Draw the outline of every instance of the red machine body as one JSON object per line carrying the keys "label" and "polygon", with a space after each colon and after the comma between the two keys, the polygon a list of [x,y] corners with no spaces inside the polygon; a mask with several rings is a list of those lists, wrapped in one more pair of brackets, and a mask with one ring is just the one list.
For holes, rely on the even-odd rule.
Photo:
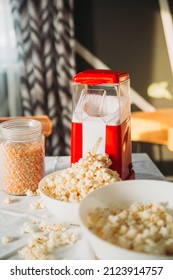
{"label": "red machine body", "polygon": [[132,167],[132,158],[131,135],[130,116],[131,112],[130,107],[130,81],[129,74],[125,72],[106,70],[89,70],[76,74],[73,78],[73,109],[71,133],[71,163],[75,163],[91,149],[92,149],[100,136],[102,138],[102,142],[98,148],[97,153],[107,153],[110,157],[112,161],[112,169],[118,172],[122,180],[133,178],[135,177]]}

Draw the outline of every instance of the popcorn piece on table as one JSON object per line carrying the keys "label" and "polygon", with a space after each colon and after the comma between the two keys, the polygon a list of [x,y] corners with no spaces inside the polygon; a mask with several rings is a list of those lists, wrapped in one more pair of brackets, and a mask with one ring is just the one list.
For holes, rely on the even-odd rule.
{"label": "popcorn piece on table", "polygon": [[11,236],[3,236],[2,238],[2,242],[3,244],[7,244],[11,242],[13,239],[13,237]]}
{"label": "popcorn piece on table", "polygon": [[4,201],[4,203],[9,204],[11,204],[14,200],[14,199],[10,197],[6,197]]}
{"label": "popcorn piece on table", "polygon": [[22,234],[27,233],[32,233],[34,231],[33,228],[33,224],[34,223],[30,224],[26,222],[22,225],[21,230],[21,232]]}
{"label": "popcorn piece on table", "polygon": [[44,203],[40,200],[36,200],[38,201],[35,201],[31,203],[30,204],[31,209],[35,210],[40,209],[44,209],[45,207]]}
{"label": "popcorn piece on table", "polygon": [[68,231],[68,225],[67,227],[63,225],[59,224],[48,224],[45,220],[40,222],[39,228],[42,232],[31,232],[32,235],[28,242],[27,246],[26,246],[18,252],[21,257],[25,259],[36,260],[36,259],[43,260],[55,259],[54,255],[52,254],[54,249],[64,245],[73,244],[79,239],[78,235]]}
{"label": "popcorn piece on table", "polygon": [[26,191],[26,195],[30,197],[31,196],[39,196],[40,194],[40,193],[39,189],[36,189],[36,191],[33,191],[29,189]]}

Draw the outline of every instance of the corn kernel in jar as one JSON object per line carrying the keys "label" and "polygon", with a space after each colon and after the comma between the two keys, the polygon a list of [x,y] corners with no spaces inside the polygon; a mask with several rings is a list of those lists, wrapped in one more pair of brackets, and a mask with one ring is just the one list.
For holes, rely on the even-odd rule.
{"label": "corn kernel in jar", "polygon": [[0,185],[4,191],[10,194],[17,195],[26,195],[28,190],[34,192],[37,190],[39,181],[41,180],[44,175],[44,141],[43,136],[41,132],[42,125],[39,121],[27,119],[28,120],[19,119],[3,122],[0,126]]}

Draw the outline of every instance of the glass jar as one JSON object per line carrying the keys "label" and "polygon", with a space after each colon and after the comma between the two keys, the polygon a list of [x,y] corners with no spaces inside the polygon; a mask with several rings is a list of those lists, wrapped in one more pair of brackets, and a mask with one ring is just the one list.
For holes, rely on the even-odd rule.
{"label": "glass jar", "polygon": [[42,134],[42,126],[41,122],[35,120],[27,119],[17,119],[13,120],[6,121],[0,124],[0,184],[4,191],[10,194],[17,195],[26,195],[28,190],[32,191],[33,193],[37,190],[39,181],[43,178],[44,174],[44,160],[45,156],[44,145],[44,137]]}

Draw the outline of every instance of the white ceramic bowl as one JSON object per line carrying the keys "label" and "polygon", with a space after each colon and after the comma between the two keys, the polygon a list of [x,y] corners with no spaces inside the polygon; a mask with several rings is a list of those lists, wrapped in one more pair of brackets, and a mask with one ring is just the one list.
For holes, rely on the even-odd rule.
{"label": "white ceramic bowl", "polygon": [[114,245],[102,239],[90,231],[87,227],[87,223],[86,219],[88,214],[92,209],[96,207],[100,207],[104,208],[113,206],[116,202],[119,203],[126,203],[131,204],[135,202],[140,202],[144,203],[151,202],[160,202],[167,203],[167,209],[173,210],[173,183],[168,182],[164,181],[148,180],[131,180],[127,181],[122,181],[107,185],[91,193],[81,201],[79,208],[79,212],[80,224],[82,228],[83,232],[87,239],[97,258],[106,260],[107,259],[115,259],[119,260],[128,259],[173,259],[173,256],[165,256],[153,255],[145,253],[141,253],[130,250],[125,249],[121,247]]}
{"label": "white ceramic bowl", "polygon": [[42,191],[43,186],[44,188],[45,182],[47,177],[56,175],[62,171],[61,169],[61,171],[57,171],[53,173],[49,174],[42,179],[39,183],[39,188],[41,197],[44,204],[49,211],[49,212],[53,214],[56,218],[57,223],[66,223],[79,225],[79,203],[75,203],[65,202],[55,199],[50,196],[49,196]]}

